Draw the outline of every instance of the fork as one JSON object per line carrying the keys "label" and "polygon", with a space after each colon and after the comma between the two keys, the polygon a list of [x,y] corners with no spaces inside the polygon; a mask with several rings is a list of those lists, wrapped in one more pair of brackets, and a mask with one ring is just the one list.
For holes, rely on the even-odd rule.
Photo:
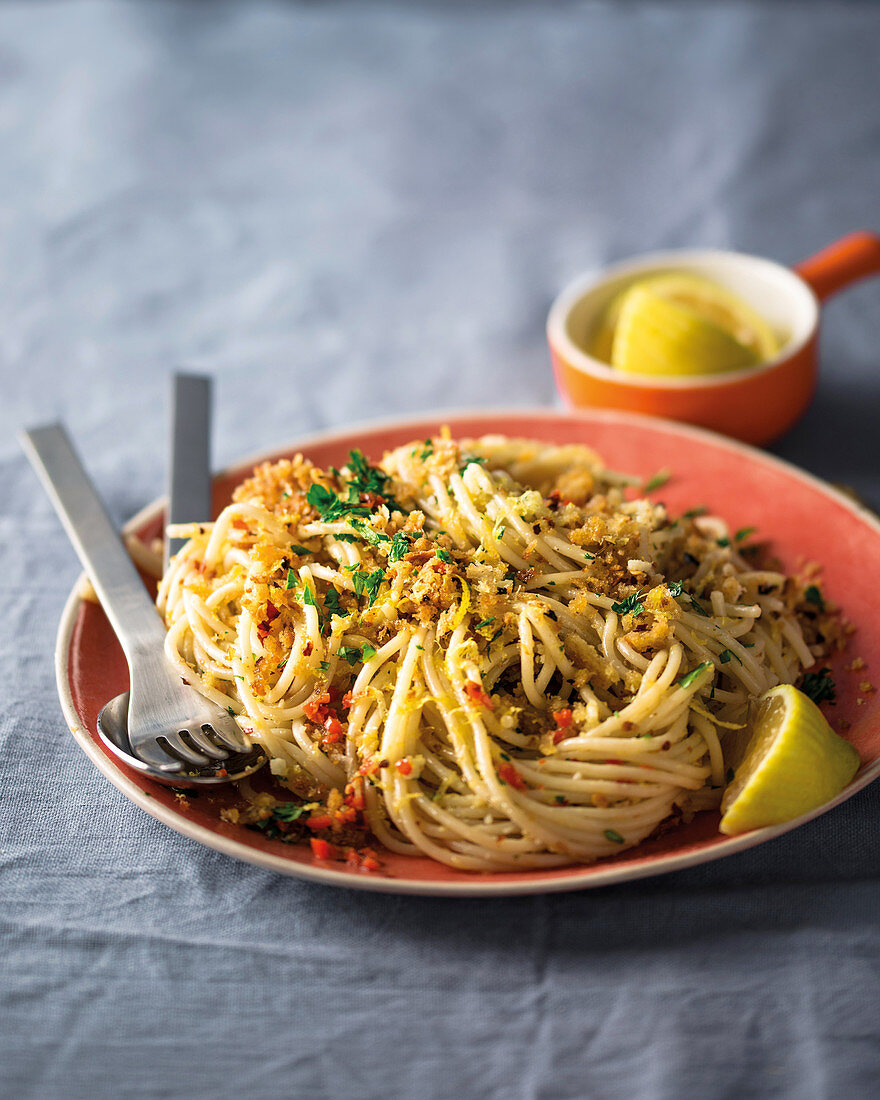
{"label": "fork", "polygon": [[[209,781],[241,778],[242,773],[226,774],[230,753],[252,753],[251,742],[226,710],[204,697],[182,679],[164,655],[165,628],[157,610],[61,424],[49,424],[22,433],[20,439],[24,449],[41,480],[90,578],[129,664],[130,682],[126,709],[123,696],[116,697],[100,712],[99,727],[127,714],[127,734],[131,752],[155,778],[170,778],[181,774],[196,780],[193,770],[210,768]],[[248,766],[245,775],[257,768]]]}

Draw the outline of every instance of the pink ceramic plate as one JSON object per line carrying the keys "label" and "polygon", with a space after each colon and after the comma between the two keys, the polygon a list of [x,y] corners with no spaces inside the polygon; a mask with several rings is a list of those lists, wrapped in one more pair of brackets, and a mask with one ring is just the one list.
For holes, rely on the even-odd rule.
{"label": "pink ceramic plate", "polygon": [[[125,661],[101,609],[71,594],[59,628],[56,661],[60,698],[73,735],[100,771],[138,806],[186,836],[233,856],[281,872],[324,883],[377,891],[447,895],[526,894],[599,886],[675,870],[736,853],[780,835],[851,796],[880,774],[880,700],[877,693],[859,695],[858,684],[867,677],[880,678],[880,592],[861,578],[880,576],[880,522],[826,484],[764,453],[699,429],[611,410],[582,413],[474,411],[364,427],[314,437],[260,458],[289,456],[299,449],[319,465],[341,464],[355,445],[376,460],[385,449],[435,433],[445,423],[457,437],[499,433],[554,442],[583,442],[597,449],[610,467],[648,478],[665,467],[674,475],[655,495],[677,513],[703,503],[726,518],[732,529],[754,525],[790,570],[808,560],[824,563],[822,583],[826,597],[840,604],[858,628],[847,653],[833,662],[839,702],[828,711],[835,726],[850,722],[846,735],[859,749],[863,766],[847,790],[821,810],[788,823],[728,839],[717,832],[718,814],[702,813],[691,822],[609,860],[550,871],[480,874],[455,871],[429,860],[384,853],[382,871],[371,873],[348,870],[344,864],[315,862],[308,848],[266,840],[259,832],[220,821],[219,812],[230,795],[202,793],[186,803],[172,792],[124,768],[101,747],[96,735],[96,715],[105,701],[128,687]],[[132,520],[129,529],[151,539],[161,531],[162,503],[157,501]],[[223,507],[232,489],[253,465],[253,460],[215,479],[215,508]],[[855,654],[867,661],[867,673],[846,671]]]}

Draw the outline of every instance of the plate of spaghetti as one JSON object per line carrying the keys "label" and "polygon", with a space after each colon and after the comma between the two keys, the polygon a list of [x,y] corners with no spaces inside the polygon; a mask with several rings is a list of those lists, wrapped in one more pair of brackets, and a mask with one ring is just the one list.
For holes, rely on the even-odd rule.
{"label": "plate of spaghetti", "polygon": [[[246,782],[206,793],[169,790],[124,768],[96,739],[96,715],[105,701],[128,687],[125,661],[103,613],[80,584],[68,600],[58,635],[57,672],[62,704],[75,737],[101,772],[139,806],[183,834],[240,859],[315,881],[381,891],[465,895],[546,892],[603,885],[694,865],[771,839],[855,793],[880,772],[880,713],[869,671],[880,662],[880,598],[873,589],[853,598],[852,578],[880,572],[880,525],[871,513],[815,478],[757,450],[701,430],[616,412],[474,412],[357,428],[314,437],[243,464],[215,478],[215,519],[173,529],[188,540],[157,585],[157,605],[167,624],[166,653],[185,680],[227,709],[269,756],[269,768]],[[860,773],[837,799],[802,818],[730,838],[718,833],[719,806],[760,695],[779,683],[797,684],[825,706],[831,724],[861,753]],[[128,524],[130,546],[147,573],[164,518],[158,501]]]}

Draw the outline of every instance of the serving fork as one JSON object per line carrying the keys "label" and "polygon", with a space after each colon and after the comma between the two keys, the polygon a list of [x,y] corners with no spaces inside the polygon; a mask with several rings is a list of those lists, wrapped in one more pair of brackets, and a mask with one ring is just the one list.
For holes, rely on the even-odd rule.
{"label": "serving fork", "polygon": [[202,696],[182,679],[164,654],[165,629],[162,620],[61,424],[50,424],[21,433],[21,443],[43,484],[90,579],[124,652],[130,671],[130,690],[108,702],[98,717],[98,731],[107,747],[130,766],[157,780],[177,786],[212,784],[243,778],[265,764],[265,755],[253,746],[229,712]]}

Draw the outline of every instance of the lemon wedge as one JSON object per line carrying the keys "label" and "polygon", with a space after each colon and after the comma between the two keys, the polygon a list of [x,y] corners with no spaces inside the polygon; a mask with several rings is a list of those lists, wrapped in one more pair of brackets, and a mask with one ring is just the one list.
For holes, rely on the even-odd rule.
{"label": "lemon wedge", "polygon": [[790,820],[821,806],[834,797],[850,782],[860,765],[856,748],[833,731],[815,703],[795,687],[786,684],[770,689],[760,700],[751,738],[743,758],[723,796],[720,832],[730,835]]}
{"label": "lemon wedge", "polygon": [[724,287],[704,277],[684,272],[671,272],[640,279],[615,298],[601,319],[593,340],[592,353],[620,370],[635,373],[674,376],[710,375],[756,365],[775,357],[781,345],[771,326],[745,302]]}

